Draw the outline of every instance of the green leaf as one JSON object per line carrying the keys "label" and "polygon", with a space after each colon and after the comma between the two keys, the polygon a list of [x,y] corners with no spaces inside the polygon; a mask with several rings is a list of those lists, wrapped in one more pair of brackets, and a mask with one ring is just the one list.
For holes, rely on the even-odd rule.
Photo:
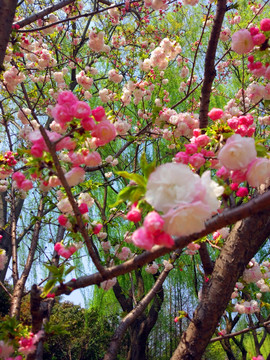
{"label": "green leaf", "polygon": [[146,182],[145,178],[141,175],[139,174],[129,173],[125,171],[119,171],[115,173],[125,178],[133,181],[137,184],[145,187],[146,186]]}
{"label": "green leaf", "polygon": [[76,268],[75,266],[71,266],[65,271],[65,275],[67,275],[71,272]]}
{"label": "green leaf", "polygon": [[156,166],[156,162],[154,161],[150,163],[148,163],[146,157],[145,153],[143,153],[141,157],[140,166],[141,164],[142,171],[144,175],[145,178],[148,179],[151,173],[155,170]]}
{"label": "green leaf", "polygon": [[260,142],[256,143],[255,145],[257,153],[257,156],[260,157],[265,157],[267,154],[267,148]]}
{"label": "green leaf", "polygon": [[55,285],[57,280],[55,279],[50,279],[46,284],[43,289],[43,291],[41,295],[41,297],[45,298],[50,291],[52,290]]}
{"label": "green leaf", "polygon": [[58,268],[54,265],[49,265],[45,264],[45,266],[53,275],[58,276],[60,272],[59,273],[59,268]]}

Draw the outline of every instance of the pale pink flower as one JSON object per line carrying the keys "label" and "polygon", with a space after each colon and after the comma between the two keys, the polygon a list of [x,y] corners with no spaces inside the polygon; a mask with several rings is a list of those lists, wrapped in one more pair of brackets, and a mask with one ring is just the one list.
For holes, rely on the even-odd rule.
{"label": "pale pink flower", "polygon": [[244,169],[255,159],[257,154],[255,146],[255,142],[253,138],[246,138],[242,137],[238,134],[235,134],[228,139],[226,143],[220,151],[218,155],[218,158],[223,166],[230,170],[239,170]]}
{"label": "pale pink flower", "polygon": [[248,169],[246,176],[248,182],[250,186],[257,187],[261,185],[261,184],[265,184],[270,177],[270,160],[266,158],[256,158],[254,161],[249,164]]}
{"label": "pale pink flower", "polygon": [[254,45],[252,37],[250,33],[247,29],[240,29],[240,30],[233,34],[232,37],[232,44],[231,46],[232,50],[239,54],[245,54],[249,52],[253,49]]}
{"label": "pale pink flower", "polygon": [[148,250],[151,250],[154,244],[154,238],[152,234],[147,231],[145,227],[141,227],[134,231],[134,232],[132,236],[132,240],[134,244],[135,245],[140,248]]}
{"label": "pale pink flower", "polygon": [[148,264],[145,269],[146,272],[152,274],[156,274],[158,270],[159,266],[154,262],[152,264]]}
{"label": "pale pink flower", "polygon": [[69,172],[65,174],[65,177],[69,186],[72,186],[70,187],[77,185],[82,182],[84,181],[85,177],[85,170],[80,167],[73,167]]}
{"label": "pale pink flower", "polygon": [[103,290],[107,291],[111,288],[116,284],[117,279],[114,276],[114,278],[107,280],[104,281],[100,283],[100,287],[101,286]]}
{"label": "pale pink flower", "polygon": [[105,241],[101,242],[101,245],[103,249],[105,252],[109,251],[111,247],[111,243],[108,241],[103,242]]}
{"label": "pale pink flower", "polygon": [[148,213],[144,220],[143,226],[147,229],[147,231],[151,233],[155,236],[156,236],[161,233],[162,230],[164,225],[164,221],[162,218],[156,211],[151,211],[153,212]]}
{"label": "pale pink flower", "polygon": [[87,166],[91,166],[91,167],[100,165],[102,162],[102,161],[101,157],[99,153],[95,151],[94,151],[85,156],[84,161],[85,165]]}
{"label": "pale pink flower", "polygon": [[124,261],[130,257],[131,255],[131,250],[127,247],[123,247],[120,253],[117,252],[116,255],[119,260]]}
{"label": "pale pink flower", "polygon": [[100,122],[99,122],[95,128],[92,132],[92,136],[97,138],[96,143],[97,146],[102,146],[106,144],[115,139],[116,135],[116,130],[114,126],[110,121],[105,120]]}
{"label": "pale pink flower", "polygon": [[1,340],[0,343],[0,357],[4,359],[5,359],[11,355],[14,351],[13,346],[8,344]]}

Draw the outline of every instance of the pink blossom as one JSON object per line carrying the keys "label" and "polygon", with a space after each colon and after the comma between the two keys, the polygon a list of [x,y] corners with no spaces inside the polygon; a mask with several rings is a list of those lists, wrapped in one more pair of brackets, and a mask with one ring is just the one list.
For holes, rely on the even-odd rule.
{"label": "pink blossom", "polygon": [[246,172],[245,170],[241,171],[243,170],[234,170],[236,171],[232,171],[230,176],[233,183],[237,183],[239,184],[245,181],[246,181]]}
{"label": "pink blossom", "polygon": [[78,101],[77,97],[70,91],[64,91],[60,93],[59,94],[57,99],[57,103],[60,105],[65,105],[70,106],[74,104]]}
{"label": "pink blossom", "polygon": [[245,187],[239,187],[238,191],[236,192],[236,196],[240,197],[244,197],[248,195],[248,189]]}
{"label": "pink blossom", "polygon": [[159,267],[154,261],[152,264],[148,264],[145,269],[146,272],[152,274],[156,274],[158,270],[158,266]]}
{"label": "pink blossom", "polygon": [[64,138],[56,144],[56,151],[61,151],[59,150],[65,149],[70,150],[70,151],[75,149],[76,147],[76,142],[69,137],[66,137]]}
{"label": "pink blossom", "polygon": [[5,359],[14,352],[13,346],[8,344],[1,340],[0,343],[0,357]]}
{"label": "pink blossom", "polygon": [[116,130],[113,124],[109,123],[111,122],[107,120],[102,120],[104,121],[99,122],[95,128],[92,132],[92,136],[97,138],[96,144],[98,145],[96,146],[102,146],[106,144],[115,139],[116,135],[117,135]]}
{"label": "pink blossom", "polygon": [[266,38],[264,34],[260,33],[258,34],[257,34],[253,36],[252,37],[254,44],[255,45],[260,46],[258,45],[262,45],[265,42]]}
{"label": "pink blossom", "polygon": [[210,211],[208,206],[201,201],[197,201],[187,204],[183,204],[173,208],[166,213],[163,217],[164,221],[165,221],[164,228],[165,231],[174,236],[178,236],[189,235],[200,231],[205,228],[205,221],[209,216]]}
{"label": "pink blossom", "polygon": [[117,253],[116,255],[119,260],[124,261],[129,258],[131,254],[131,250],[127,247],[123,247],[120,253]]}
{"label": "pink blossom", "polygon": [[265,184],[270,177],[270,160],[265,158],[256,158],[254,161],[249,164],[248,169],[246,176],[248,182],[250,186],[257,187],[261,185],[261,184]]}
{"label": "pink blossom", "polygon": [[204,135],[199,135],[199,136],[195,138],[195,143],[197,146],[204,147],[208,144],[210,139],[209,138],[207,135],[203,134]]}
{"label": "pink blossom", "polygon": [[79,210],[81,214],[89,213],[88,212],[88,207],[86,203],[81,203],[79,206]]}
{"label": "pink blossom", "polygon": [[100,283],[100,285],[103,289],[103,290],[107,291],[115,285],[117,281],[117,280],[114,276],[114,278],[107,280],[104,281]]}
{"label": "pink blossom", "polygon": [[101,164],[102,162],[102,160],[100,154],[97,152],[95,151],[90,153],[84,158],[84,162],[86,166],[97,166]]}
{"label": "pink blossom", "polygon": [[72,106],[72,110],[73,116],[79,119],[82,119],[87,117],[91,115],[91,109],[89,105],[83,101],[78,101]]}
{"label": "pink blossom", "polygon": [[103,225],[99,223],[93,226],[93,232],[94,234],[98,234],[101,230],[103,226]]}
{"label": "pink blossom", "polygon": [[223,179],[224,180],[225,180],[229,177],[230,173],[229,173],[228,169],[223,166],[217,171],[216,176]]}
{"label": "pink blossom", "polygon": [[186,149],[186,153],[190,155],[196,153],[198,149],[197,144],[193,143],[188,143],[190,144],[186,144],[184,145]]}
{"label": "pink blossom", "polygon": [[59,123],[61,127],[64,127],[66,123],[71,121],[72,119],[73,121],[73,113],[71,112],[71,108],[66,105],[62,105],[56,104],[56,105],[52,110],[52,115],[56,122],[57,123]]}
{"label": "pink blossom", "polygon": [[170,248],[174,245],[174,241],[171,235],[168,233],[164,231],[163,230],[156,238],[155,236],[154,242],[156,245],[160,245],[164,246],[168,248]]}
{"label": "pink blossom", "polygon": [[230,185],[230,189],[233,191],[237,191],[239,186],[238,183],[233,183],[231,184]]}
{"label": "pink blossom", "polygon": [[85,170],[80,167],[73,167],[69,172],[65,174],[65,177],[69,186],[72,186],[70,187],[77,185],[82,182],[84,181],[85,177]]}
{"label": "pink blossom", "polygon": [[98,122],[103,121],[107,119],[106,116],[105,110],[104,110],[103,106],[98,106],[98,107],[92,110],[92,114],[96,121]]}
{"label": "pink blossom", "polygon": [[219,151],[218,158],[223,166],[230,170],[239,170],[244,169],[255,159],[257,154],[255,146],[255,142],[253,138],[242,138],[239,134],[235,134],[228,139],[224,147]]}
{"label": "pink blossom", "polygon": [[238,118],[237,117],[233,117],[233,118],[227,120],[227,122],[231,129],[235,129],[234,130],[238,128],[239,122]]}
{"label": "pink blossom", "polygon": [[261,355],[256,356],[258,357],[253,357],[252,360],[265,360],[263,356]]}
{"label": "pink blossom", "polygon": [[63,244],[59,242],[58,242],[54,245],[54,249],[57,253],[63,246]]}
{"label": "pink blossom", "polygon": [[25,175],[23,173],[19,172],[15,172],[14,174],[13,172],[12,178],[15,182],[16,180],[16,182],[18,186],[18,188],[25,179]]}
{"label": "pink blossom", "polygon": [[101,245],[103,249],[105,252],[109,250],[110,250],[111,246],[111,243],[108,241],[104,242],[101,242]]}
{"label": "pink blossom", "polygon": [[208,113],[208,117],[209,115],[210,119],[214,121],[220,119],[223,115],[223,110],[218,108],[214,108],[209,112]]}
{"label": "pink blossom", "polygon": [[240,29],[240,30],[233,34],[232,37],[232,44],[231,46],[232,50],[239,54],[245,54],[249,52],[253,49],[254,45],[252,37],[250,33],[247,29]]}
{"label": "pink blossom", "polygon": [[141,212],[139,208],[137,208],[137,203],[136,203],[132,205],[131,209],[127,214],[126,216],[127,220],[131,221],[135,223],[139,222],[141,219]]}
{"label": "pink blossom", "polygon": [[266,19],[262,19],[260,23],[260,27],[261,31],[270,31],[270,18],[264,18]]}
{"label": "pink blossom", "polygon": [[43,155],[44,147],[43,145],[39,143],[35,143],[31,148],[31,154],[35,157],[42,157]]}
{"label": "pink blossom", "polygon": [[68,220],[66,216],[62,214],[58,217],[58,221],[60,225],[65,226]]}
{"label": "pink blossom", "polygon": [[163,229],[164,221],[160,215],[155,211],[151,211],[153,212],[148,213],[144,220],[143,224],[147,231],[151,233],[155,236],[156,236],[161,233],[162,229]]}
{"label": "pink blossom", "polygon": [[134,232],[132,236],[132,240],[134,244],[135,245],[140,248],[148,250],[151,250],[154,244],[154,236],[150,233],[149,233],[145,227],[141,227],[134,231]]}
{"label": "pink blossom", "polygon": [[189,161],[192,166],[197,170],[202,166],[204,165],[206,160],[205,160],[204,156],[200,153],[197,153],[190,156]]}
{"label": "pink blossom", "polygon": [[89,131],[95,130],[94,129],[96,125],[96,123],[95,123],[93,118],[91,117],[86,117],[81,120],[81,126],[82,126],[84,130]]}
{"label": "pink blossom", "polygon": [[189,161],[189,155],[185,152],[178,152],[175,156],[175,161],[179,163],[185,164],[187,165]]}

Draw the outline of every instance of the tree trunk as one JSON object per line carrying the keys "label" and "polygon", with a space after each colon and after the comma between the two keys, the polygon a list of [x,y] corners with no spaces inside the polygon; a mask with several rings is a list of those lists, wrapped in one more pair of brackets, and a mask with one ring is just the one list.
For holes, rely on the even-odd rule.
{"label": "tree trunk", "polygon": [[236,282],[250,260],[256,253],[270,234],[270,210],[266,210],[240,222],[236,223],[221,251],[220,255],[215,264],[212,276],[209,282],[204,284],[202,291],[202,298],[195,312],[194,317],[187,330],[183,335],[181,341],[171,360],[199,360],[202,356],[215,330],[220,318],[224,312],[229,301]]}

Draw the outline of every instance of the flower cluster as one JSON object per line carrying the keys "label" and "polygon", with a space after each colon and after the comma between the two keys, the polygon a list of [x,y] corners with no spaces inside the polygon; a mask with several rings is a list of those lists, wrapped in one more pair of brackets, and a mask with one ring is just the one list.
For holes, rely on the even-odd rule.
{"label": "flower cluster", "polygon": [[133,243],[137,246],[144,249],[149,250],[155,245],[161,245],[169,248],[173,246],[174,242],[172,238],[168,233],[169,232],[164,231],[164,220],[156,211],[152,211],[144,218],[143,226],[134,231],[132,238]]}
{"label": "flower cluster", "polygon": [[202,177],[192,172],[187,165],[175,163],[168,163],[158,167],[155,171],[150,174],[145,197],[147,202],[153,206],[157,210],[163,212],[164,230],[169,234],[175,236],[185,236],[203,230],[205,226],[204,222],[219,210],[220,203],[217,198],[222,194],[224,189],[211,180],[209,171],[203,173]]}
{"label": "flower cluster", "polygon": [[66,259],[70,258],[77,250],[81,248],[83,244],[81,242],[72,244],[67,246],[64,246],[62,243],[58,242],[57,242],[54,247],[55,251],[59,254],[58,255],[63,257]]}

